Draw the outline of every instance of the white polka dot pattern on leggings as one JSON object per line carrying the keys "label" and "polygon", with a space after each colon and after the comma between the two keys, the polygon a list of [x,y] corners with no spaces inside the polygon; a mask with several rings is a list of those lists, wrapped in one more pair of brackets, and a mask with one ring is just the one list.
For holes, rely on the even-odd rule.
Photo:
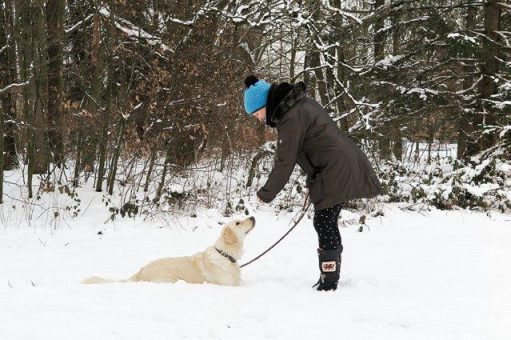
{"label": "white polka dot pattern on leggings", "polygon": [[343,204],[341,203],[329,208],[324,209],[316,211],[313,220],[314,227],[318,235],[319,248],[327,250],[336,249],[340,247],[342,243],[342,241],[338,226],[338,217],[342,208]]}

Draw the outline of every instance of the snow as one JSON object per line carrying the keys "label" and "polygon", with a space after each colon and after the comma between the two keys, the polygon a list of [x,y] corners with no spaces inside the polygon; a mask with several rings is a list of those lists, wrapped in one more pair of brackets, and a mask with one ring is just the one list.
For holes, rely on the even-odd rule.
{"label": "snow", "polygon": [[399,55],[395,56],[394,55],[390,55],[375,63],[376,66],[381,66],[386,69],[388,67],[392,66],[404,57],[403,55]]}
{"label": "snow", "polygon": [[494,183],[482,183],[478,185],[473,185],[465,183],[464,182],[463,186],[469,193],[475,196],[481,197],[486,193],[489,191],[496,190],[502,187],[498,184]]}
{"label": "snow", "polygon": [[[10,84],[3,88],[0,88],[0,94],[9,90],[12,88],[17,87],[21,87],[25,86],[29,84],[29,81],[27,81],[23,83],[14,83]],[[30,66],[33,67],[33,64]]]}
{"label": "snow", "polygon": [[[84,215],[57,226],[29,225],[22,219],[15,222],[7,215],[8,207],[3,207],[0,232],[0,339],[310,339],[323,337],[349,339],[511,339],[511,289],[509,285],[511,261],[511,216],[496,213],[486,214],[461,210],[447,211],[409,211],[390,204],[383,206],[384,217],[369,218],[363,232],[357,232],[359,211],[343,211],[341,218],[345,225],[341,229],[344,246],[341,285],[336,292],[317,292],[309,288],[317,279],[316,237],[309,214],[285,240],[264,257],[242,270],[243,283],[239,288],[210,285],[137,283],[97,285],[80,285],[79,281],[93,274],[116,279],[127,277],[149,261],[160,257],[188,255],[202,250],[218,237],[221,222],[231,220],[215,209],[198,209],[196,217],[169,215],[159,220],[120,219],[104,224],[109,214],[96,198]],[[270,207],[248,207],[257,220],[256,228],[246,239],[243,263],[257,255],[286,232],[296,212],[276,215]]]}
{"label": "snow", "polygon": [[496,108],[500,110],[502,110],[506,108],[506,106],[511,106],[511,101],[505,101],[499,102],[491,101],[494,102],[496,104]]}
{"label": "snow", "polygon": [[511,164],[505,163],[501,161],[497,161],[495,168],[498,170],[502,172],[506,172],[511,174]]}
{"label": "snow", "polygon": [[469,36],[457,33],[451,33],[447,35],[448,38],[452,38],[455,39],[460,38],[466,41],[470,42],[474,44],[478,43],[477,42],[476,38],[474,37]]}
{"label": "snow", "polygon": [[401,93],[402,94],[409,94],[418,93],[420,98],[425,101],[428,99],[428,93],[434,95],[438,95],[438,91],[426,88],[407,88],[402,86],[398,86],[396,87]]}
{"label": "snow", "polygon": [[85,23],[91,20],[94,16],[94,14],[90,14],[84,19],[78,22],[71,27],[66,29],[65,28],[65,33],[68,34],[72,33],[75,30],[80,26]]}

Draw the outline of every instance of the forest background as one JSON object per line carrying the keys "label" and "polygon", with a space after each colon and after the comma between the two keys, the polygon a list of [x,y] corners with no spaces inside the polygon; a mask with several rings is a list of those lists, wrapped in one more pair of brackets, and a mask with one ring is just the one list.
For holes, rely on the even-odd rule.
{"label": "forest background", "polygon": [[[510,210],[511,90],[511,4],[507,1],[359,0],[252,0],[150,1],[2,0],[0,4],[0,129],[5,137],[0,142],[0,202],[37,205],[44,195],[62,195],[68,201],[43,207],[55,217],[84,213],[76,188],[87,186],[102,194],[106,207],[115,215],[157,214],[164,209],[192,209],[197,206],[222,207],[226,214],[244,209],[244,197],[267,176],[273,158],[275,133],[244,114],[242,102],[244,76],[253,73],[271,82],[306,82],[308,94],[320,102],[347,135],[353,138],[372,160],[387,192],[379,201],[433,204],[441,209],[464,208]],[[303,203],[304,177],[296,173],[276,207],[291,210]]]}

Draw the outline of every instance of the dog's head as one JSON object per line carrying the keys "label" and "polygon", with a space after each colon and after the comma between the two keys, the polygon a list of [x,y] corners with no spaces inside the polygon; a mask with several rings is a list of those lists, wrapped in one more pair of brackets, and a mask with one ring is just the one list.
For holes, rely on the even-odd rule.
{"label": "dog's head", "polygon": [[242,220],[234,220],[228,223],[223,227],[221,235],[218,241],[217,240],[217,245],[230,254],[236,258],[240,257],[244,239],[247,234],[255,227],[255,217],[250,217]]}

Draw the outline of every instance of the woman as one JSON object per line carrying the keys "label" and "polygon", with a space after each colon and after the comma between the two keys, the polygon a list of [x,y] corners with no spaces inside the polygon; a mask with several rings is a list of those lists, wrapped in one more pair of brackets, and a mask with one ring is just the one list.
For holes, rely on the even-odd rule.
{"label": "woman", "polygon": [[314,287],[321,291],[336,290],[340,275],[341,255],[343,248],[337,222],[343,204],[352,199],[372,197],[382,193],[380,184],[367,158],[354,142],[340,131],[335,123],[318,102],[305,95],[305,84],[300,82],[293,85],[286,82],[271,85],[251,75],[245,79],[244,104],[247,114],[255,117],[278,131],[277,156],[272,170],[265,184],[257,193],[258,199],[266,203],[271,202],[287,183],[297,162],[307,175],[307,185],[311,202],[314,204],[315,212],[313,223],[318,236],[319,244],[318,250],[320,278]]}

